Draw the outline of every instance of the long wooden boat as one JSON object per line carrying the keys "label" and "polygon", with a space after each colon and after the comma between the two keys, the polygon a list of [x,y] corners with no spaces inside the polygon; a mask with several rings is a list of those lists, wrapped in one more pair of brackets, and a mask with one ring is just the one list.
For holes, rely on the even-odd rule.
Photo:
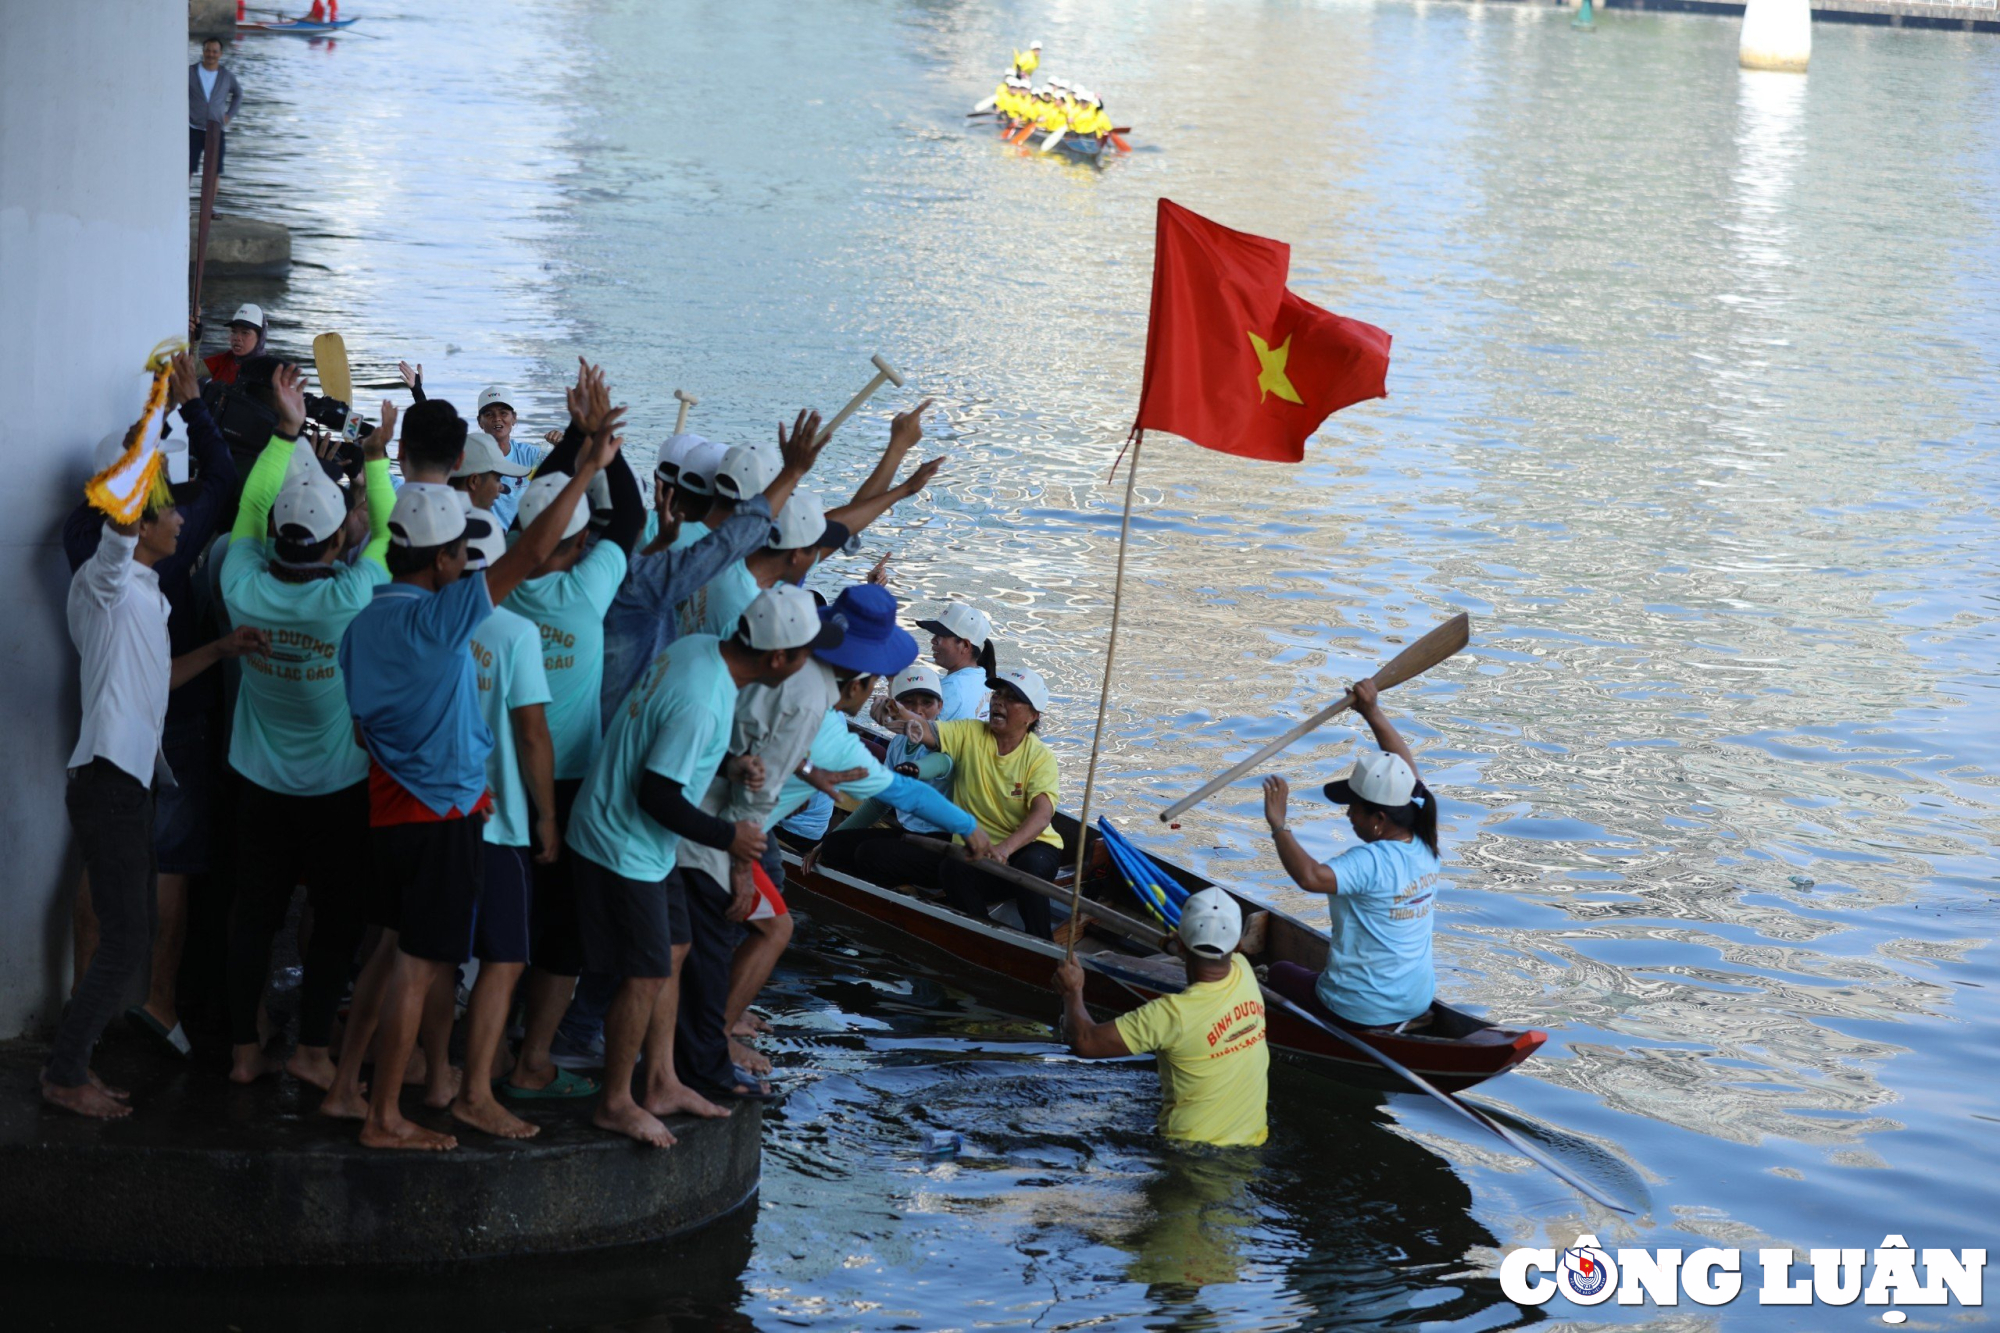
{"label": "long wooden boat", "polygon": [[[1106,155],[1106,141],[1100,141],[1093,137],[1066,134],[1056,145],[1056,151],[1077,160],[1093,162],[1100,162]],[[1037,128],[1021,143],[1025,146],[1035,146],[1045,142],[1047,132]],[[1010,125],[1005,119],[998,119],[999,130],[1004,138],[1009,132],[1018,132],[1018,124]]]}
{"label": "long wooden boat", "polygon": [[[982,920],[958,913],[931,890],[874,883],[822,867],[804,873],[795,850],[787,847],[787,901],[1014,1011],[1043,1017],[1054,1011],[1052,974],[1064,955],[1063,945],[1035,938],[1003,918],[1017,919],[1009,899]],[[1362,1041],[1449,1092],[1470,1088],[1523,1062],[1544,1045],[1545,1031],[1504,1029],[1436,1002],[1422,1031],[1395,1034],[1375,1029],[1351,1030]],[[1172,955],[1151,953],[1092,921],[1076,945],[1086,972],[1085,1002],[1099,1015],[1126,1013],[1159,995],[1185,986],[1184,965]],[[1325,1032],[1274,1005],[1267,1009],[1269,1038],[1275,1050],[1352,1085],[1387,1091],[1409,1090],[1403,1081]],[[1281,911],[1224,888],[1245,910],[1247,955],[1254,966],[1285,960],[1318,971],[1326,962],[1330,943],[1324,933]],[[1129,916],[1148,921],[1148,910],[1117,873],[1098,838],[1091,839],[1095,854],[1086,869],[1084,898]],[[1054,823],[1065,842],[1065,866],[1073,865],[1078,827],[1075,818],[1059,812]],[[1155,862],[1192,893],[1213,883],[1176,865]]]}
{"label": "long wooden boat", "polygon": [[323,35],[340,31],[358,22],[358,17],[344,19],[315,21],[308,19],[283,20],[259,22],[245,22],[237,24],[237,31],[248,33]]}

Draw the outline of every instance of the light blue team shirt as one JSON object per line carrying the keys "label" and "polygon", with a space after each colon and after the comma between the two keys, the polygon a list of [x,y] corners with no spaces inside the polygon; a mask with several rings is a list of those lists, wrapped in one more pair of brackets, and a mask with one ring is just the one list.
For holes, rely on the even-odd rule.
{"label": "light blue team shirt", "polygon": [[1441,881],[1441,863],[1419,839],[1404,841],[1381,840],[1352,847],[1328,863],[1336,878],[1338,892],[1328,895],[1331,943],[1327,963],[1316,986],[1319,1000],[1341,1018],[1365,1026],[1392,1025],[1426,1011],[1436,993],[1432,945],[1434,904]]}
{"label": "light blue team shirt", "polygon": [[[849,727],[847,715],[835,709],[828,712],[816,732],[807,756],[814,768],[837,772],[859,767],[867,770],[863,777],[840,787],[841,791],[858,799],[866,799],[884,793],[896,776],[873,755]],[[807,804],[812,797],[823,795],[813,786],[793,772],[786,776],[777,805],[767,817],[764,825],[767,830]]]}
{"label": "light blue team shirt", "polygon": [[566,838],[571,848],[624,878],[653,884],[666,878],[674,870],[680,838],[639,809],[638,791],[647,770],[679,783],[690,801],[699,802],[726,756],[739,691],[714,636],[696,635],[680,638],[653,661],[616,714],[576,800]]}
{"label": "light blue team shirt", "polygon": [[599,700],[604,664],[604,618],[626,574],[626,552],[613,542],[600,540],[570,569],[528,580],[520,584],[504,605],[538,625],[541,634],[544,668],[551,697],[547,718],[554,743],[556,779],[583,779],[602,736]]}
{"label": "light blue team shirt", "polygon": [[468,814],[486,790],[486,760],[495,738],[480,713],[474,662],[468,650],[474,632],[493,610],[483,570],[464,576],[435,593],[405,582],[376,585],[371,602],[349,625],[337,653],[350,709],[372,756],[390,777],[437,815]]}
{"label": "light blue team shirt", "polygon": [[986,720],[990,713],[991,691],[985,670],[977,665],[945,674],[942,679],[942,709],[936,721]]}
{"label": "light blue team shirt", "polygon": [[332,567],[329,575],[293,584],[271,574],[266,543],[247,538],[230,542],[221,560],[220,591],[231,623],[267,628],[273,645],[269,657],[243,656],[227,761],[234,770],[264,790],[296,796],[324,796],[366,780],[368,754],[354,744],[348,701],[337,653],[350,622],[370,604],[376,587],[390,582],[386,569],[372,558]]}
{"label": "light blue team shirt", "polygon": [[487,784],[494,797],[493,813],[486,823],[482,839],[488,844],[525,848],[533,843],[529,791],[520,769],[511,713],[517,709],[550,702],[551,696],[544,669],[540,632],[534,623],[502,606],[477,628],[471,641],[481,713],[495,740],[487,762]]}
{"label": "light blue team shirt", "polygon": [[743,613],[761,591],[755,577],[740,558],[726,566],[707,583],[693,592],[678,608],[681,634],[702,633],[725,639],[735,632]]}
{"label": "light blue team shirt", "polygon": [[[926,747],[910,741],[907,735],[897,734],[890,739],[885,750],[883,765],[893,773],[900,765],[918,763],[934,753]],[[947,756],[942,763],[942,773],[934,779],[919,779],[948,800],[951,793],[954,767]],[[898,819],[905,831],[916,833],[929,833],[945,831],[943,826],[935,824],[916,815],[904,811]]]}
{"label": "light blue team shirt", "polygon": [[[511,528],[515,520],[521,495],[531,477],[502,477],[500,490],[493,503],[492,510],[496,521],[503,532]],[[548,451],[546,447],[514,439],[510,441],[509,461],[533,471],[543,461]]]}

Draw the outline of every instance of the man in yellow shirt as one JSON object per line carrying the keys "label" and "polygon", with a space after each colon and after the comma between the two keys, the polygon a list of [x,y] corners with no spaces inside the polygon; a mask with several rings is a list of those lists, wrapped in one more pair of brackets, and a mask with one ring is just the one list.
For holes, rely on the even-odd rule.
{"label": "man in yellow shirt", "polygon": [[1188,985],[1180,992],[1160,996],[1139,1009],[1105,1023],[1093,1022],[1083,1001],[1084,971],[1074,957],[1063,961],[1053,980],[1062,995],[1071,1050],[1087,1059],[1156,1053],[1161,1084],[1160,1132],[1170,1140],[1226,1147],[1262,1145],[1266,1140],[1269,1055],[1263,995],[1248,959],[1233,952],[1242,934],[1240,906],[1222,890],[1213,888],[1191,895],[1183,906],[1178,940],[1187,961]]}
{"label": "man in yellow shirt", "polygon": [[1040,63],[1041,42],[1038,40],[1031,43],[1027,52],[1015,51],[1014,56],[1015,71],[1021,78],[1028,78],[1034,74]]}

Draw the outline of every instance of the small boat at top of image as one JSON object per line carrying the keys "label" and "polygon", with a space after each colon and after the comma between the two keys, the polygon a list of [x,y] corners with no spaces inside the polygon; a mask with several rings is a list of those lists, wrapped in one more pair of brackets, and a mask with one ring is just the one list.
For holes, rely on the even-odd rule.
{"label": "small boat at top of image", "polygon": [[967,114],[969,118],[992,117],[1004,140],[1048,154],[1059,152],[1073,160],[1101,163],[1108,147],[1119,154],[1130,153],[1129,126],[1114,126],[1099,94],[1061,78],[1053,77],[1037,88],[1029,77],[1039,65],[1039,45],[1026,54],[1016,52],[1015,63],[990,96]]}
{"label": "small boat at top of image", "polygon": [[338,0],[315,0],[310,9],[304,14],[288,17],[280,11],[248,10],[248,14],[264,14],[264,18],[247,18],[245,10],[239,8],[237,30],[246,33],[288,34],[314,36],[336,33],[350,27],[358,21],[358,17],[340,18]]}

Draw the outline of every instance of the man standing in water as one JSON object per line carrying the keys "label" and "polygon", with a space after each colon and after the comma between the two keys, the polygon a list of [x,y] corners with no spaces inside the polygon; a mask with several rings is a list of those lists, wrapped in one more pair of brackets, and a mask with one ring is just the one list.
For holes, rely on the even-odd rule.
{"label": "man standing in water", "polygon": [[1177,940],[1187,961],[1188,986],[1107,1023],[1092,1022],[1082,997],[1086,974],[1073,956],[1061,963],[1053,980],[1064,999],[1064,1019],[1072,1051],[1087,1058],[1111,1058],[1156,1052],[1161,1083],[1160,1131],[1167,1139],[1223,1147],[1263,1145],[1267,1136],[1266,1110],[1269,1061],[1265,1012],[1258,981],[1248,959],[1233,952],[1242,934],[1241,908],[1221,889],[1210,888],[1191,895],[1184,906]]}

